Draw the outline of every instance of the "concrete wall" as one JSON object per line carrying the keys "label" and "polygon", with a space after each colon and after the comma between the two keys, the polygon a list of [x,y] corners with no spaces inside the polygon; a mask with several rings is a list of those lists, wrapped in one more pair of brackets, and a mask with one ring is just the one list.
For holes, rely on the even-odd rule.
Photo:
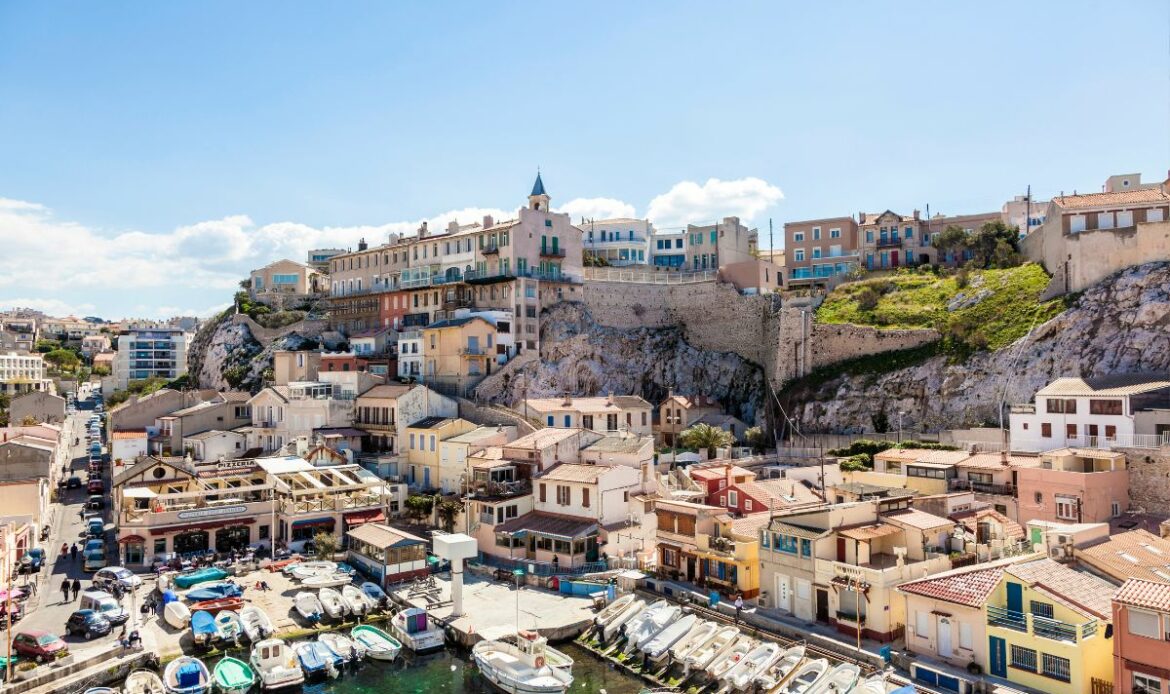
{"label": "concrete wall", "polygon": [[1126,457],[1129,479],[1129,497],[1131,508],[1157,514],[1170,506],[1170,449],[1165,448],[1159,449],[1128,448],[1123,451]]}
{"label": "concrete wall", "polygon": [[1040,231],[1031,235],[1023,241],[1022,248],[1028,258],[1042,263],[1053,275],[1043,299],[1069,292],[1082,291],[1118,271],[1145,263],[1170,260],[1170,221],[1151,223],[1139,223],[1135,226],[1120,229],[1088,230],[1073,234],[1062,234],[1056,225],[1047,225]]}

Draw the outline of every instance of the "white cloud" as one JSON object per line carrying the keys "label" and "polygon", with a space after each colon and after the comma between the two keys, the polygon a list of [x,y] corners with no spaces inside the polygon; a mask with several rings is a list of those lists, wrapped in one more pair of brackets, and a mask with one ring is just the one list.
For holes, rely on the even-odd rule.
{"label": "white cloud", "polygon": [[88,303],[70,303],[59,299],[47,298],[16,298],[0,300],[0,310],[4,310],[16,308],[29,308],[43,312],[49,315],[64,317],[70,315],[81,317],[87,315],[92,315],[96,308],[94,304]]}
{"label": "white cloud", "polygon": [[569,214],[571,222],[578,223],[582,218],[589,219],[608,219],[625,217],[632,218],[636,213],[635,206],[614,198],[597,197],[599,198],[579,198],[572,200],[556,209],[557,212]]}
{"label": "white cloud", "polygon": [[689,223],[711,223],[728,216],[738,216],[746,223],[750,223],[757,215],[784,197],[780,189],[759,178],[749,177],[730,181],[711,178],[701,185],[692,181],[683,181],[676,184],[667,192],[656,197],[649,204],[646,216],[659,228],[684,226]]}

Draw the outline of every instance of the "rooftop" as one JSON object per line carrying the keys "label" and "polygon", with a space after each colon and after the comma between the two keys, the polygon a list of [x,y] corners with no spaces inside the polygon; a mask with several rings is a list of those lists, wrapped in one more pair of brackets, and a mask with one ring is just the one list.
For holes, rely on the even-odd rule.
{"label": "rooftop", "polygon": [[1119,206],[1154,204],[1160,203],[1165,204],[1170,203],[1170,196],[1163,192],[1160,187],[1124,190],[1113,192],[1092,193],[1060,196],[1055,196],[1050,200],[1060,207],[1067,209],[1074,209],[1121,205]]}
{"label": "rooftop", "polygon": [[592,520],[575,517],[539,512],[530,512],[496,526],[495,532],[513,535],[531,532],[537,534],[555,537],[571,541],[586,536],[597,527],[597,523]]}
{"label": "rooftop", "polygon": [[1130,577],[1170,583],[1170,541],[1143,529],[1135,529],[1110,536],[1093,545],[1077,548],[1076,553],[1078,560],[1120,581]]}
{"label": "rooftop", "polygon": [[538,478],[542,480],[594,483],[607,472],[613,469],[606,466],[568,463],[558,463],[550,468]]}
{"label": "rooftop", "polygon": [[703,395],[690,396],[673,394],[667,397],[662,404],[669,402],[677,404],[685,409],[700,408],[714,408],[719,409],[720,405],[716,399],[712,397]]}
{"label": "rooftop", "polygon": [[775,479],[777,480],[760,480],[740,483],[734,486],[745,494],[760,502],[767,504],[767,509],[773,509],[798,505],[817,503],[823,501],[822,497],[804,484],[797,481]]}
{"label": "rooftop", "polygon": [[395,399],[404,395],[416,386],[411,385],[389,384],[376,385],[358,396],[358,399],[380,398],[385,399]]}
{"label": "rooftop", "polygon": [[891,487],[858,482],[846,482],[832,486],[830,488],[865,497],[897,498],[914,496],[916,492],[911,489],[899,487]]}
{"label": "rooftop", "polygon": [[1000,582],[1004,572],[1004,566],[981,566],[967,567],[937,574],[920,580],[901,584],[896,589],[901,592],[916,595],[975,608],[982,607]]}
{"label": "rooftop", "polygon": [[375,523],[365,523],[347,531],[348,536],[379,548],[387,548],[391,547],[421,544],[427,542],[424,539],[386,525]]}
{"label": "rooftop", "polygon": [[408,426],[409,429],[436,429],[457,421],[457,418],[434,416],[419,420]]}
{"label": "rooftop", "polygon": [[1112,618],[1111,598],[1116,591],[1116,587],[1100,578],[1086,573],[1074,570],[1049,558],[1043,558],[1037,560],[1009,566],[1005,570],[1012,575],[1032,584],[1033,590],[1045,594],[1069,608],[1086,615],[1096,617],[1109,622]]}
{"label": "rooftop", "polygon": [[635,454],[640,452],[648,445],[652,445],[653,441],[652,437],[632,435],[608,435],[587,446],[583,450],[606,453],[627,454]]}
{"label": "rooftop", "polygon": [[1170,387],[1170,381],[1165,374],[1119,374],[1088,378],[1058,378],[1037,392],[1037,396],[1125,396],[1145,393]]}
{"label": "rooftop", "polygon": [[938,516],[916,509],[904,509],[883,514],[883,518],[895,523],[926,531],[944,527],[953,527],[955,522],[947,518]]}
{"label": "rooftop", "polygon": [[755,476],[755,473],[751,471],[736,465],[724,464],[717,464],[700,467],[696,466],[691,466],[687,471],[692,479],[709,480],[748,475]]}
{"label": "rooftop", "polygon": [[1119,589],[1114,598],[1117,603],[1125,605],[1156,610],[1164,612],[1170,612],[1170,584],[1131,578]]}
{"label": "rooftop", "polygon": [[899,461],[909,463],[933,464],[946,465],[954,465],[970,456],[966,451],[954,451],[927,449],[907,448],[901,449],[894,448],[875,454],[874,458],[886,461]]}
{"label": "rooftop", "polygon": [[553,445],[581,434],[583,430],[575,428],[563,428],[547,427],[536,431],[506,444],[507,448],[519,448],[538,449]]}
{"label": "rooftop", "polygon": [[1004,457],[999,453],[975,453],[961,461],[956,465],[961,468],[987,469],[998,470],[1014,467],[1038,467],[1040,463],[1040,457],[1033,455],[1026,455],[1012,454],[1007,457],[1007,465],[1004,464]]}
{"label": "rooftop", "polygon": [[445,443],[465,443],[474,444],[486,439],[494,437],[500,434],[503,427],[495,426],[481,426],[469,431],[444,440]]}
{"label": "rooftop", "polygon": [[632,408],[651,408],[650,403],[638,396],[615,395],[614,396],[580,397],[536,398],[527,399],[525,403],[528,408],[539,412],[569,410],[588,412],[615,411]]}

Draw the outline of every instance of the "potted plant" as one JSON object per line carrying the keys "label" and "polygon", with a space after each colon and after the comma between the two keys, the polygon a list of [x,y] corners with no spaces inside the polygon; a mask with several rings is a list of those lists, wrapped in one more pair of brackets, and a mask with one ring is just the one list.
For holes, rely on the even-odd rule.
{"label": "potted plant", "polygon": [[36,662],[30,660],[17,663],[15,667],[15,676],[17,680],[26,680],[35,677],[39,668]]}

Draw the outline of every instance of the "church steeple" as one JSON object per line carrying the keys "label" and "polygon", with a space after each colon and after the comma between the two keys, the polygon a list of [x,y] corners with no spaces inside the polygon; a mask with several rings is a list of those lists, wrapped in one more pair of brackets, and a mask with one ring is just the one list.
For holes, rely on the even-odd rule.
{"label": "church steeple", "polygon": [[548,211],[550,204],[550,197],[546,192],[539,169],[537,175],[531,194],[528,197],[530,209]]}

